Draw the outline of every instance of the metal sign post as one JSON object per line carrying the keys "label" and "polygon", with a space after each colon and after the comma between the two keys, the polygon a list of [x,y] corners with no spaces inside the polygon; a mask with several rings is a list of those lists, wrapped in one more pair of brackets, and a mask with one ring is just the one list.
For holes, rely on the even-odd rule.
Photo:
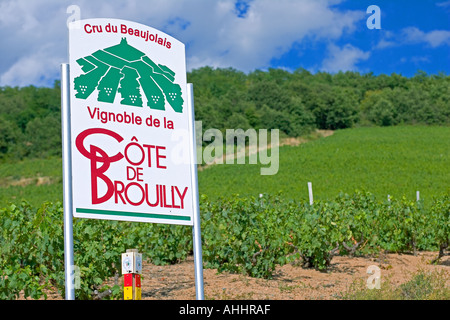
{"label": "metal sign post", "polygon": [[62,140],[63,180],[63,195],[64,217],[64,254],[65,276],[65,300],[75,300],[74,271],[73,242],[73,224],[72,203],[71,150],[70,110],[70,89],[69,64],[61,64],[61,102],[62,110],[61,114],[62,120]]}
{"label": "metal sign post", "polygon": [[193,228],[196,298],[204,300],[202,256],[196,150],[193,90],[192,84],[187,84],[186,73],[185,44],[159,30],[131,21],[101,18],[77,21],[78,27],[69,29],[69,63],[62,66],[62,97],[64,205],[65,268],[66,274],[66,299],[74,299],[74,271],[72,218],[84,218],[185,225]]}
{"label": "metal sign post", "polygon": [[202,253],[201,236],[200,219],[199,198],[198,185],[197,162],[195,126],[194,100],[193,89],[193,85],[189,82],[187,85],[187,98],[188,108],[190,109],[189,126],[191,130],[190,149],[194,152],[191,152],[191,174],[193,193],[193,207],[194,211],[193,220],[193,246],[194,252],[195,274],[196,300],[204,300],[203,275]]}

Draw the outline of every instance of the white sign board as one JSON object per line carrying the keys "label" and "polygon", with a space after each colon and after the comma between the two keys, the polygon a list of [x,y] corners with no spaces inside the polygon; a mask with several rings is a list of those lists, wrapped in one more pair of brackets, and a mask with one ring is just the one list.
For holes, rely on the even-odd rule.
{"label": "white sign board", "polygon": [[73,217],[193,225],[193,195],[190,139],[193,129],[190,125],[191,107],[186,98],[186,72],[184,44],[159,30],[133,22],[114,19],[90,19],[78,21],[69,28],[70,99],[70,110]]}

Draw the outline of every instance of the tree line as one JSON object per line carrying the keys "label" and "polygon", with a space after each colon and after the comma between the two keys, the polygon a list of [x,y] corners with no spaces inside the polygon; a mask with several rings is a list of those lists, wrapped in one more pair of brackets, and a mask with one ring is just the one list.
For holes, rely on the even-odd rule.
{"label": "tree line", "polygon": [[[299,69],[292,72],[281,69],[258,70],[247,74],[231,68],[225,69],[205,67],[188,72],[187,81],[194,84],[195,108],[196,120],[203,120],[203,129],[216,128],[224,131],[229,128],[279,129],[282,135],[295,137],[307,134],[315,129],[329,129],[333,130],[361,126],[388,126],[404,124],[448,125],[450,117],[450,77],[442,73],[435,75],[429,75],[422,71],[418,71],[415,76],[408,78],[395,73],[390,75],[352,72],[341,72],[333,74],[324,72],[312,73],[304,69]],[[16,160],[26,158],[41,158],[61,155],[61,129],[60,82],[56,80],[53,87],[0,87],[0,160]]]}

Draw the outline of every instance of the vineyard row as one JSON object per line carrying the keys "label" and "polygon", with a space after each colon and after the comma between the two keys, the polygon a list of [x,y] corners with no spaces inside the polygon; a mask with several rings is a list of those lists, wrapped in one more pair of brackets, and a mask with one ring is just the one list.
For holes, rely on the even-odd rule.
{"label": "vineyard row", "polygon": [[[303,201],[288,201],[279,196],[264,195],[258,198],[245,198],[237,197],[212,201],[201,195],[201,223],[204,267],[246,274],[254,277],[271,278],[276,266],[299,260],[302,266],[323,270],[329,267],[333,257],[337,255],[373,255],[383,251],[415,253],[420,250],[440,251],[438,259],[450,243],[450,195],[441,196],[425,206],[423,201],[411,201],[404,198],[379,201],[370,193],[356,192],[352,195],[342,194],[331,201],[315,201],[313,206]],[[0,299],[16,299],[21,291],[27,297],[38,298],[45,295],[46,289],[57,289],[64,296],[64,268],[63,209],[61,203],[45,203],[39,208],[34,208],[25,202],[0,209]],[[143,253],[144,259],[158,265],[178,263],[192,253],[192,229],[184,226],[81,219],[75,219],[73,228],[75,265],[80,269],[80,287],[76,292],[77,299],[92,299],[95,291],[105,290],[104,281],[119,273],[121,253],[130,248],[136,248]],[[120,297],[120,286],[112,286],[113,297]]]}

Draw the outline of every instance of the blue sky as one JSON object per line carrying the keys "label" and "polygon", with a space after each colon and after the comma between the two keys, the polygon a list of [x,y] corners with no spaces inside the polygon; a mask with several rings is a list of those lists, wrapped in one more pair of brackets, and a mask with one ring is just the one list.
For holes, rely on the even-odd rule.
{"label": "blue sky", "polygon": [[[59,64],[67,61],[67,19],[72,15],[66,11],[71,4],[79,7],[81,19],[107,17],[129,20],[145,24],[170,34],[186,44],[186,58],[188,70],[206,66],[225,68],[230,67],[247,72],[272,68],[281,68],[291,71],[302,68],[314,73],[321,71],[329,72],[354,71],[362,73],[387,74],[395,73],[410,77],[420,70],[433,74],[440,72],[450,75],[450,0],[444,0],[260,0],[110,0],[106,1],[78,0],[0,0],[0,86],[24,86],[32,84],[38,86],[52,86],[55,79],[59,78]],[[371,4],[380,7],[381,29],[369,29],[365,23],[372,13],[365,12]]]}
{"label": "blue sky", "polygon": [[[371,14],[366,13],[364,18],[353,31],[346,33],[333,43],[339,48],[343,48],[347,45],[362,50],[361,59],[357,60],[354,66],[356,70],[362,73],[372,72],[377,75],[382,73],[386,74],[397,73],[408,77],[413,76],[419,69],[430,74],[436,74],[440,72],[450,74],[450,1],[412,0],[360,0],[358,1],[344,1],[334,6],[340,11],[351,10],[364,10],[371,5],[376,5],[380,8],[381,16],[381,29],[368,29],[366,23]],[[309,41],[303,41],[292,46],[291,50],[271,61],[272,66],[293,69],[302,67],[316,71],[321,71],[321,62],[330,54],[326,42],[316,43]]]}

